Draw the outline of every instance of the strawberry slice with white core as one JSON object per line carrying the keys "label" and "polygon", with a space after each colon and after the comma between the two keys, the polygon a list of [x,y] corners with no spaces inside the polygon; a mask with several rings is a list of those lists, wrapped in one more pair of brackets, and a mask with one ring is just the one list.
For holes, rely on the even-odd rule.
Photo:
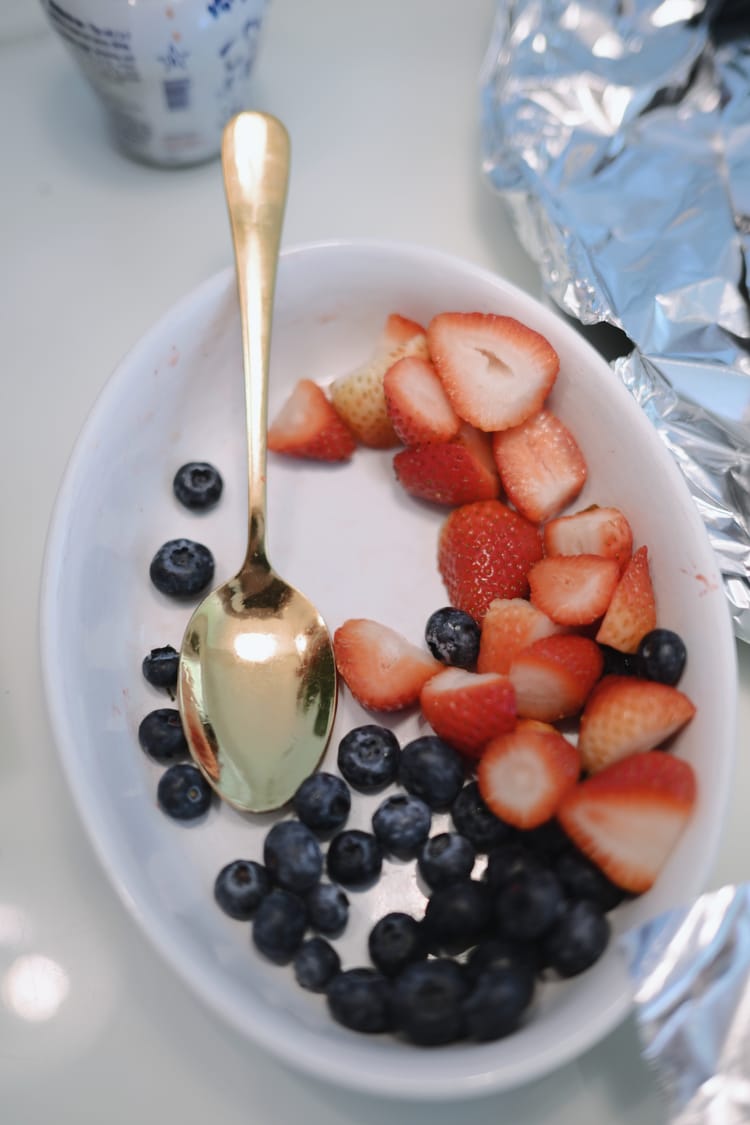
{"label": "strawberry slice with white core", "polygon": [[548,410],[541,410],[520,425],[497,433],[493,437],[493,452],[504,490],[516,509],[534,522],[543,522],[563,510],[580,492],[586,482],[587,466],[582,453],[573,435],[558,417]]}
{"label": "strawberry slice with white core", "polygon": [[444,666],[429,654],[389,627],[370,619],[356,618],[347,620],[335,631],[333,639],[335,660],[338,671],[355,699],[364,707],[371,710],[389,711],[402,709],[417,702],[422,688],[429,678],[443,670]]}
{"label": "strawberry slice with white core", "polygon": [[597,865],[613,883],[631,893],[638,894],[649,890],[657,878],[689,820],[696,801],[696,782],[694,772],[688,763],[669,754],[656,750],[628,756],[578,784],[566,794],[557,812],[558,820],[575,845]]}
{"label": "strawberry slice with white core", "polygon": [[588,638],[572,634],[560,634],[542,638],[517,654],[513,660],[508,675],[515,689],[518,715],[523,718],[552,722],[578,714],[602,673],[603,657],[599,646]]}
{"label": "strawberry slice with white core", "polygon": [[581,626],[590,624],[602,617],[610,603],[619,579],[619,566],[615,560],[592,555],[544,557],[529,570],[530,597],[533,604],[558,624],[568,626]]}
{"label": "strawberry slice with white core", "polygon": [[491,314],[450,312],[435,316],[427,328],[429,353],[456,413],[466,421],[484,431],[496,431],[519,425],[541,408],[556,379],[559,368],[559,357],[546,338],[513,318]]}
{"label": "strawberry slice with white core", "polygon": [[447,441],[458,432],[461,422],[452,407],[441,382],[432,364],[425,358],[418,356],[408,356],[399,360],[389,368],[384,377],[384,389],[387,411],[394,429],[401,441],[408,446],[426,443]]}
{"label": "strawberry slice with white core", "polygon": [[330,386],[330,397],[334,407],[343,420],[361,443],[372,448],[391,448],[400,443],[387,411],[384,389],[384,377],[389,368],[400,359],[409,355],[428,355],[425,334],[411,336],[407,342],[389,350],[380,350],[369,360],[351,372],[336,379]]}
{"label": "strawberry slice with white core", "polygon": [[650,572],[647,546],[642,546],[634,554],[626,566],[597,634],[597,641],[623,652],[630,653],[636,652],[641,639],[656,627],[657,621],[655,597]]}
{"label": "strawberry slice with white core", "polygon": [[327,398],[322,388],[310,380],[302,380],[297,383],[289,397],[267,431],[267,447],[272,451],[298,457],[335,462],[350,459],[356,447],[356,442],[352,434]]}
{"label": "strawberry slice with white core", "polygon": [[581,717],[578,743],[584,766],[588,772],[595,772],[624,757],[636,752],[656,749],[693,718],[696,709],[689,697],[675,687],[634,677],[611,675],[603,678],[592,691]]}
{"label": "strawberry slice with white core", "polygon": [[508,674],[515,655],[538,639],[561,632],[562,628],[524,598],[498,599],[492,601],[482,622],[477,667],[479,673],[492,672]]}
{"label": "strawberry slice with white core", "polygon": [[513,729],[516,721],[515,691],[507,677],[492,673],[481,675],[458,668],[449,668],[428,680],[420,693],[420,705],[424,716],[437,734],[467,756],[478,757],[486,744],[496,735]]}
{"label": "strawberry slice with white core", "polygon": [[536,729],[530,725],[525,725],[511,733],[500,735],[487,745],[477,767],[477,780],[479,791],[486,805],[505,822],[519,829],[536,828],[553,817],[565,796],[575,785],[580,772],[578,751],[558,731]]}
{"label": "strawberry slice with white core", "polygon": [[402,345],[407,344],[416,336],[425,336],[425,330],[423,326],[415,321],[398,313],[392,313],[387,318],[383,329],[381,341],[381,351],[389,351]]}
{"label": "strawberry slice with white core", "polygon": [[489,436],[462,422],[456,437],[449,441],[428,443],[409,447],[396,453],[393,460],[395,473],[402,486],[415,497],[436,503],[455,506],[478,501],[496,499],[500,492],[500,483],[491,453]]}
{"label": "strawberry slice with white core", "polygon": [[550,520],[543,529],[544,550],[547,556],[590,554],[616,559],[622,571],[626,567],[632,553],[633,539],[632,529],[627,519],[618,508],[593,506],[575,513]]}

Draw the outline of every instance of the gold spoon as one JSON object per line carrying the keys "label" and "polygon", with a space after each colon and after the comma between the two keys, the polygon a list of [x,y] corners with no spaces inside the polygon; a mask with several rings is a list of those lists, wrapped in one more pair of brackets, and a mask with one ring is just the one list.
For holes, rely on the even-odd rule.
{"label": "gold spoon", "polygon": [[315,768],[328,742],[336,705],[336,671],[330,634],[315,606],[272,571],[265,548],[267,386],[274,287],[289,172],[289,137],[283,125],[272,116],[244,111],[228,122],[223,135],[222,167],[234,247],[241,320],[248,448],[249,526],[247,554],[238,574],[207,596],[190,618],[180,653],[179,705],[191,754],[214,789],[229,803],[243,810],[258,812],[279,808]]}

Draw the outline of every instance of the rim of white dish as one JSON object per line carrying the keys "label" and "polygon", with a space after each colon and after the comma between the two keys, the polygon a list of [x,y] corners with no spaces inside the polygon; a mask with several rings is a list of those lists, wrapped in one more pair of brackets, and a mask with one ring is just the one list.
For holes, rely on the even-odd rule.
{"label": "rim of white dish", "polygon": [[[86,435],[94,430],[110,399],[164,331],[166,325],[194,306],[200,308],[206,295],[225,283],[234,272],[230,265],[212,275],[167,309],[121,360],[98,394],[77,437],[59,487],[46,539],[40,591],[40,643],[44,692],[55,743],[65,766],[66,781],[79,815],[108,878],[126,908],[166,962],[210,1010],[249,1039],[290,1065],[319,1081],[387,1098],[430,1101],[476,1096],[516,1088],[573,1060],[614,1030],[630,1010],[632,1001],[626,986],[612,1002],[553,1049],[538,1051],[522,1064],[499,1066],[458,1077],[452,1071],[441,1077],[440,1056],[430,1049],[434,1063],[427,1083],[417,1067],[414,1076],[400,1072],[395,1090],[385,1087],[378,1067],[370,1075],[366,1061],[372,1057],[367,1038],[352,1036],[351,1048],[332,1053],[311,1030],[300,1027],[298,1033],[305,1046],[291,1057],[288,1048],[288,1019],[273,1017],[262,1023],[249,1019],[246,1006],[236,1002],[229,990],[217,997],[215,978],[207,967],[174,947],[165,915],[154,902],[136,894],[130,880],[122,874],[129,869],[129,858],[115,841],[97,807],[94,789],[76,754],[76,738],[54,676],[55,573],[60,555],[58,549],[73,496],[77,473],[85,455]],[[282,259],[312,252],[369,252],[398,258],[404,255],[423,260],[425,269],[444,267],[464,271],[526,301],[534,309],[534,326],[543,332],[547,323],[567,335],[573,348],[596,356],[605,368],[605,359],[560,315],[494,272],[453,254],[409,242],[363,238],[323,240],[296,244],[282,250]],[[724,634],[722,649],[726,656],[727,732],[731,745],[714,780],[725,807],[734,765],[737,685],[736,654],[729,612],[715,627]],[[713,844],[693,870],[695,894],[702,893],[715,860],[721,835],[715,834]],[[677,489],[687,490],[681,474],[667,450],[659,443],[664,469]],[[714,579],[722,581],[697,509],[691,500],[688,517],[708,545]],[[623,409],[650,425],[625,388],[620,385]]]}

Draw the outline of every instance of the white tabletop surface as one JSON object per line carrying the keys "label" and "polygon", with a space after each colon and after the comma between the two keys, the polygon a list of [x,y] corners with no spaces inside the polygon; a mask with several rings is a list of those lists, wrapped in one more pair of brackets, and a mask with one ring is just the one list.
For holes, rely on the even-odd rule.
{"label": "white tabletop surface", "polygon": [[[23,1018],[0,986],[0,1117],[4,1125],[130,1125],[137,1123],[252,1125],[372,1125],[383,1120],[477,1125],[481,1123],[657,1125],[667,1119],[653,1080],[641,1059],[634,1024],[630,1020],[584,1057],[526,1088],[460,1105],[409,1105],[341,1092],[297,1075],[229,1031],[202,1007],[155,952],[107,880],[77,817],[55,751],[40,689],[37,602],[46,529],[63,469],[92,401],[123,354],[183,294],[232,260],[219,164],[169,172],[140,166],[113,152],[93,97],[31,0],[2,0],[0,18],[0,337],[4,348],[0,382],[3,641],[0,669],[0,983],[24,957],[49,957],[65,986],[59,1005],[45,1020]],[[382,0],[377,4],[322,0],[314,4],[272,0],[255,81],[255,107],[273,112],[287,123],[293,144],[293,174],[284,235],[286,243],[342,236],[379,236],[429,244],[489,267],[535,294],[540,291],[537,271],[517,243],[500,201],[484,186],[479,169],[477,75],[492,21],[491,0]],[[750,761],[742,754],[711,887],[750,878],[746,830]],[[747,749],[750,726],[750,650],[740,645],[739,749]]]}

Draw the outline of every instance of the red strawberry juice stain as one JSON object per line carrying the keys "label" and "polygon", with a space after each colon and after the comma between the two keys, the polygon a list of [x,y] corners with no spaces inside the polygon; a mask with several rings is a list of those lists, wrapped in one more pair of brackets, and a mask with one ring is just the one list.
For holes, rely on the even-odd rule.
{"label": "red strawberry juice stain", "polygon": [[179,361],[180,355],[178,348],[173,345],[169,357],[167,361],[168,366],[175,367]]}
{"label": "red strawberry juice stain", "polygon": [[702,588],[699,590],[699,596],[702,597],[709,593],[716,591],[718,587],[716,583],[700,572],[693,573],[685,568],[680,568],[682,573],[693,576]]}

